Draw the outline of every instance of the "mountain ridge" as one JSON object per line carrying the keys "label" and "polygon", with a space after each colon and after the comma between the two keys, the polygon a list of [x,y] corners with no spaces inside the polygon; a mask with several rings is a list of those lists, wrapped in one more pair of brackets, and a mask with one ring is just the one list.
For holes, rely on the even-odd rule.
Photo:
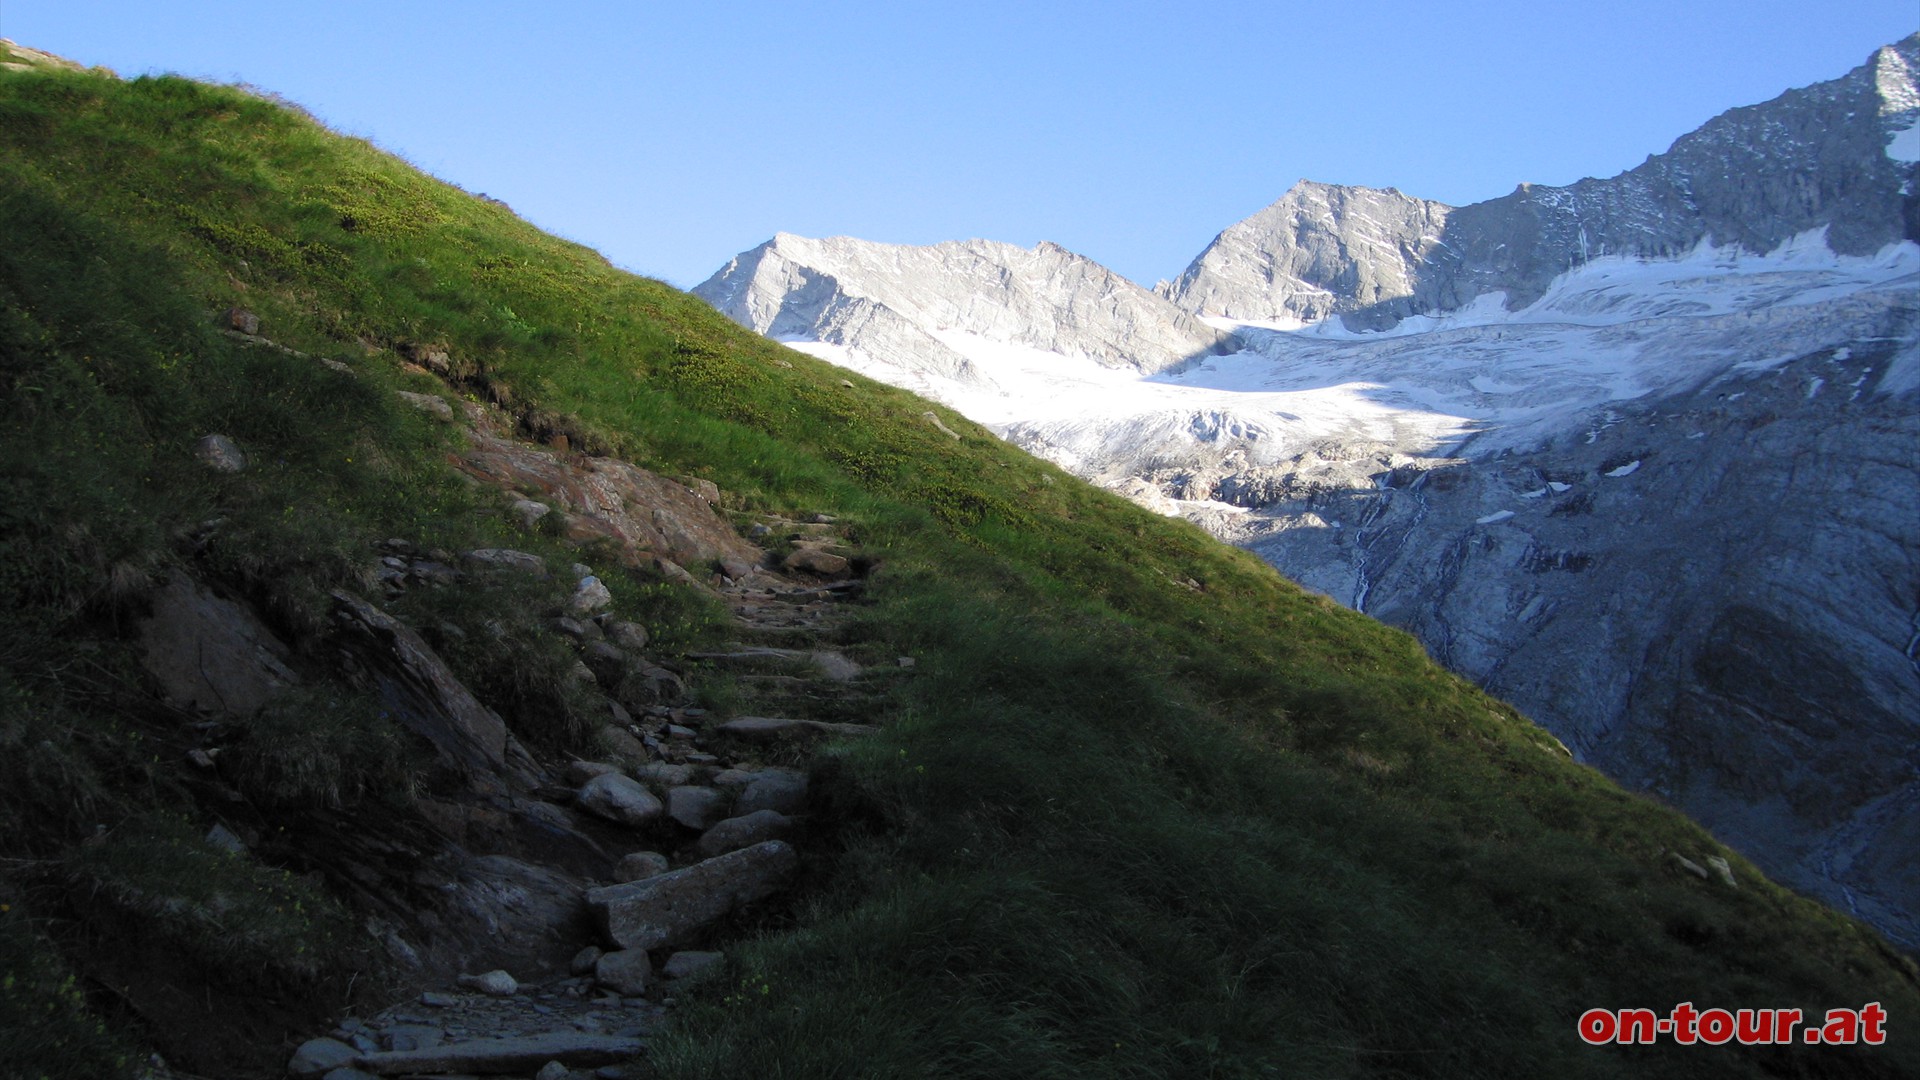
{"label": "mountain ridge", "polygon": [[[1671,257],[1708,240],[1763,255],[1800,233],[1824,224],[1831,248],[1839,255],[1868,255],[1889,243],[1920,238],[1920,196],[1913,193],[1913,166],[1885,153],[1890,140],[1920,119],[1913,71],[1920,66],[1920,33],[1884,47],[1841,78],[1785,92],[1765,103],[1726,110],[1640,165],[1607,179],[1586,178],[1565,186],[1522,184],[1505,196],[1456,208],[1387,191],[1302,182],[1276,203],[1223,231],[1163,292],[1194,311],[1250,320],[1340,318],[1353,330],[1381,330],[1407,317],[1460,309],[1482,294],[1504,292],[1509,310],[1538,299],[1552,277],[1601,254]],[[1385,202],[1388,194],[1398,197],[1347,229],[1338,200]],[[1337,222],[1332,234],[1284,227],[1313,208]],[[1364,253],[1355,253],[1345,241],[1353,236],[1368,242]]]}

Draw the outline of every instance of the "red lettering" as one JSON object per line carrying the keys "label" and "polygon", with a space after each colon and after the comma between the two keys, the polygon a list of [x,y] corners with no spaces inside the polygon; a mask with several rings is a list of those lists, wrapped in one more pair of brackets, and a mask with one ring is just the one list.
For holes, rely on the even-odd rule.
{"label": "red lettering", "polygon": [[1612,1041],[1616,1035],[1617,1024],[1613,1013],[1606,1009],[1595,1008],[1587,1010],[1579,1019],[1578,1028],[1581,1038],[1589,1044],[1598,1045]]}
{"label": "red lettering", "polygon": [[1862,1041],[1869,1045],[1883,1045],[1885,1040],[1884,1024],[1886,1017],[1885,1011],[1879,1002],[1873,1002],[1864,1006],[1860,1011],[1863,1026]]}
{"label": "red lettering", "polygon": [[1616,1037],[1617,1041],[1624,1044],[1653,1044],[1656,1040],[1657,1030],[1657,1016],[1651,1009],[1624,1009],[1618,1015],[1619,1030]]}
{"label": "red lettering", "polygon": [[1721,1045],[1730,1040],[1734,1033],[1734,1017],[1725,1009],[1714,1008],[1702,1012],[1699,1017],[1699,1036],[1702,1041],[1710,1045]]}
{"label": "red lettering", "polygon": [[1695,1027],[1698,1015],[1689,1002],[1684,1002],[1675,1006],[1670,1015],[1673,1022],[1675,1042],[1688,1046],[1696,1041],[1696,1032]]}
{"label": "red lettering", "polygon": [[1858,1040],[1859,1032],[1859,1019],[1852,1009],[1836,1008],[1828,1011],[1821,1035],[1821,1042],[1831,1044],[1852,1044]]}
{"label": "red lettering", "polygon": [[1804,1018],[1802,1010],[1796,1009],[1781,1009],[1774,1012],[1774,1043],[1786,1044],[1791,1042],[1793,1031]]}

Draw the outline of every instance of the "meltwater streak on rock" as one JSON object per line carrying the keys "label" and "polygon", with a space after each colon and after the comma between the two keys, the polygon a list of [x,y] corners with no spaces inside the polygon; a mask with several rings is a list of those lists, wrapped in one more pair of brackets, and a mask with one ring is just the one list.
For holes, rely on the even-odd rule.
{"label": "meltwater streak on rock", "polygon": [[988,379],[970,361],[934,337],[937,331],[962,330],[993,342],[1021,345],[1148,373],[1180,368],[1197,357],[1233,351],[1234,339],[1092,261],[1047,242],[1030,249],[979,239],[922,247],[882,244],[842,237],[814,239],[784,234],[736,258],[693,291],[737,322],[769,337],[824,342],[883,357],[905,359],[913,368],[962,383],[984,383]]}
{"label": "meltwater streak on rock", "polygon": [[1889,140],[1920,118],[1913,73],[1920,65],[1919,33],[1885,48],[1842,78],[1785,93],[1764,104],[1728,110],[1634,169],[1605,180],[1587,179],[1562,187],[1523,184],[1507,196],[1459,208],[1386,191],[1301,182],[1274,204],[1223,231],[1163,293],[1188,311],[1247,320],[1314,321],[1338,314],[1352,330],[1379,330],[1413,315],[1455,310],[1486,293],[1506,292],[1508,307],[1519,308],[1539,298],[1556,275],[1604,254],[1673,257],[1707,240],[1768,252],[1798,235],[1824,226],[1828,244],[1841,255],[1867,255],[1902,239],[1920,239],[1920,194],[1914,190],[1912,165],[1887,153]]}

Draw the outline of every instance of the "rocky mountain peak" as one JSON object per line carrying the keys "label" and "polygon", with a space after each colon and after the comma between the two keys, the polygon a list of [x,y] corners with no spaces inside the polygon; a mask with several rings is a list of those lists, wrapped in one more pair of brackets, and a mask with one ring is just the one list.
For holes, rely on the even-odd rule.
{"label": "rocky mountain peak", "polygon": [[1920,238],[1920,200],[1913,193],[1914,163],[1888,154],[1889,142],[1920,116],[1920,34],[1888,46],[1841,78],[1790,91],[1762,104],[1728,110],[1634,169],[1603,180],[1587,178],[1565,186],[1521,184],[1510,195],[1455,209],[1388,191],[1299,183],[1274,204],[1223,232],[1165,292],[1169,299],[1191,310],[1252,321],[1314,321],[1339,315],[1351,330],[1384,330],[1410,315],[1454,311],[1484,294],[1503,293],[1509,309],[1532,303],[1561,274],[1608,253],[1666,259],[1710,241],[1761,255],[1816,229],[1837,255],[1867,255],[1900,240]]}
{"label": "rocky mountain peak", "polygon": [[1049,241],[1030,248],[978,239],[921,246],[885,244],[844,237],[813,239],[785,233],[734,259],[694,291],[738,323],[773,337],[843,347],[890,360],[909,358],[913,369],[974,383],[983,379],[953,341],[1019,346],[1150,372],[1178,368],[1197,358],[1232,350],[1232,339],[1167,301],[1088,259]]}

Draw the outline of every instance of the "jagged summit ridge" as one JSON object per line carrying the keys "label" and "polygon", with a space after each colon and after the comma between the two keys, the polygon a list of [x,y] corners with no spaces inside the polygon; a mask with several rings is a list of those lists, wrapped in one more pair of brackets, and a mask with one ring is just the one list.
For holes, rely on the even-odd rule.
{"label": "jagged summit ridge", "polygon": [[1839,255],[1868,255],[1901,240],[1920,239],[1920,195],[1915,195],[1915,163],[1889,152],[1890,142],[1920,121],[1920,33],[1882,49],[1845,76],[1722,113],[1639,166],[1609,179],[1585,179],[1564,187],[1523,184],[1504,197],[1457,208],[1386,191],[1302,182],[1265,209],[1222,232],[1163,293],[1189,311],[1246,320],[1315,320],[1338,314],[1354,330],[1382,330],[1409,316],[1455,310],[1484,294],[1503,292],[1511,309],[1541,297],[1556,276],[1604,254],[1670,258],[1709,242],[1764,254],[1809,231],[1824,229],[1827,244]]}
{"label": "jagged summit ridge", "polygon": [[766,243],[737,257],[693,291],[738,323],[774,338],[822,342],[885,358],[911,357],[915,369],[971,383],[983,379],[967,358],[934,335],[951,330],[997,344],[1022,346],[1150,373],[1181,367],[1195,358],[1233,350],[1233,339],[1156,295],[1084,257],[1045,241],[1031,249],[989,240],[956,241],[929,246],[894,245],[841,237],[814,239],[781,232]]}

